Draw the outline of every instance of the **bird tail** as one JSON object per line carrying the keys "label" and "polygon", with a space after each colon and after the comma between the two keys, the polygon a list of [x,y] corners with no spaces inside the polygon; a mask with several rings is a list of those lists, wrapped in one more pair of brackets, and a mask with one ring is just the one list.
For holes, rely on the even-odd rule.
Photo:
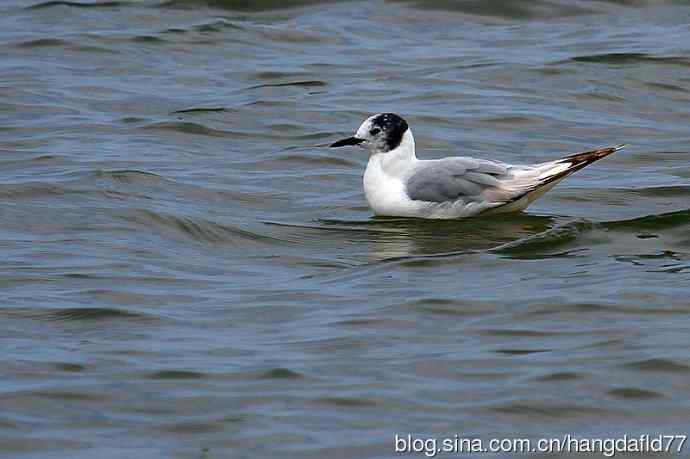
{"label": "bird tail", "polygon": [[554,187],[558,183],[568,176],[592,163],[609,155],[627,146],[623,144],[616,146],[569,155],[557,160],[544,163],[529,167],[514,167],[511,178],[503,183],[505,190],[513,190],[512,196],[502,205],[493,211],[504,212],[524,209],[532,202]]}
{"label": "bird tail", "polygon": [[627,146],[626,144],[622,144],[616,146],[569,155],[553,162],[557,165],[567,167],[563,170],[557,171],[544,178],[544,183],[537,186],[542,186],[554,181],[558,181],[596,161],[605,157]]}

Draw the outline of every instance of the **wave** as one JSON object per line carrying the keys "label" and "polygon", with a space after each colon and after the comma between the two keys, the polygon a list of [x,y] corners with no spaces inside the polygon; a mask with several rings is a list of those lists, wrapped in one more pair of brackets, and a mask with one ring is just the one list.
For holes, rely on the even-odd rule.
{"label": "wave", "polygon": [[628,220],[608,222],[602,224],[603,227],[614,230],[619,229],[644,230],[657,229],[667,229],[690,224],[690,209],[686,209],[667,213],[646,216]]}
{"label": "wave", "polygon": [[183,121],[171,121],[169,122],[157,122],[142,127],[141,129],[148,130],[155,130],[174,131],[186,134],[202,135],[206,136],[215,137],[240,138],[251,138],[251,134],[247,133],[235,132],[211,128],[198,123]]}
{"label": "wave", "polygon": [[668,373],[678,373],[676,372],[686,373],[690,372],[690,367],[686,364],[667,358],[651,358],[623,364],[623,367],[627,369],[640,371]]}
{"label": "wave", "polygon": [[[153,173],[134,170],[115,170],[113,171],[92,171],[75,180],[54,183],[38,182],[31,182],[0,184],[0,196],[7,200],[33,199],[41,197],[71,195],[79,195],[83,197],[110,198],[120,199],[129,198],[137,198],[152,199],[148,196],[130,189],[115,189],[98,186],[99,182],[108,181],[130,185],[134,184],[143,185],[149,185],[153,182],[166,182],[174,185],[173,181],[169,181],[158,175]],[[28,161],[45,160],[46,158],[38,157]]]}
{"label": "wave", "polygon": [[455,12],[464,14],[510,20],[549,19],[563,17],[610,13],[614,9],[618,10],[646,6],[657,6],[661,4],[673,4],[674,0],[659,1],[645,0],[602,0],[595,2],[560,0],[394,0],[398,2],[409,4],[414,8],[425,9],[432,9]]}
{"label": "wave", "polygon": [[327,86],[326,82],[319,80],[304,80],[306,81],[301,81],[278,83],[268,83],[252,86],[245,89],[254,89],[270,87],[285,87],[289,86],[308,87],[320,87]]}
{"label": "wave", "polygon": [[150,231],[155,228],[160,233],[178,236],[198,242],[215,244],[216,243],[238,243],[240,239],[244,242],[255,242],[260,241],[285,244],[287,241],[248,230],[233,226],[216,223],[202,218],[172,215],[145,209],[126,209],[116,213],[115,217],[127,222],[144,226]]}
{"label": "wave", "polygon": [[171,113],[199,113],[218,112],[235,111],[224,107],[194,107],[190,108],[177,110]]}
{"label": "wave", "polygon": [[205,7],[247,12],[258,12],[274,10],[279,10],[313,5],[318,6],[327,3],[335,3],[335,1],[303,0],[255,0],[251,1],[241,0],[165,0],[157,6],[169,8],[194,9],[201,6]]}
{"label": "wave", "polygon": [[690,66],[690,59],[685,57],[669,56],[656,56],[646,53],[602,53],[604,54],[581,55],[559,62],[564,63],[570,62],[577,63],[612,64],[624,65],[631,64],[648,63],[672,65]]}
{"label": "wave", "polygon": [[409,3],[414,7],[428,9],[434,9],[450,11],[473,15],[499,18],[504,19],[520,19],[543,18],[591,14],[596,11],[592,8],[574,4],[575,2],[553,0],[549,1],[544,0],[417,0],[397,0],[404,3]]}
{"label": "wave", "polygon": [[208,376],[206,373],[204,373],[186,370],[177,370],[174,369],[170,370],[161,370],[150,373],[145,377],[148,379],[161,379],[165,380],[176,379],[202,379]]}
{"label": "wave", "polygon": [[159,319],[156,316],[139,312],[117,308],[103,307],[79,307],[52,309],[28,308],[16,308],[6,307],[0,309],[0,317],[14,317],[29,318],[47,320],[59,320],[78,321],[126,319],[129,320],[145,320],[149,321]]}
{"label": "wave", "polygon": [[[658,236],[646,232],[652,230],[665,230],[690,225],[690,209],[652,215],[626,220],[603,222],[596,223],[586,220],[577,220],[559,224],[542,232],[504,244],[491,250],[496,253],[517,258],[542,258],[552,256],[562,257],[576,254],[581,248],[577,247],[576,242],[585,234],[595,230],[608,231],[642,232],[636,236],[641,239],[653,238]],[[572,247],[572,250],[561,251],[548,256],[547,252],[566,247]]]}
{"label": "wave", "polygon": [[[578,220],[557,225],[543,232],[539,233],[514,241],[508,243],[492,249],[493,252],[514,257],[523,258],[535,256],[542,258],[544,250],[552,250],[572,243],[577,240],[580,235],[591,230],[596,227],[596,224],[585,220]],[[570,252],[561,252],[557,256],[566,256]]]}
{"label": "wave", "polygon": [[41,9],[64,6],[62,7],[83,8],[116,8],[135,4],[135,2],[117,0],[113,1],[87,2],[81,2],[62,0],[52,0],[39,3],[27,7],[27,9]]}

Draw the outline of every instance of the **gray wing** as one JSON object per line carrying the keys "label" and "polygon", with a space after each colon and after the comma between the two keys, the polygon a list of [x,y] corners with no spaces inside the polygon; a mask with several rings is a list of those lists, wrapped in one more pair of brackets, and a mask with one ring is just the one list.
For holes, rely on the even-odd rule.
{"label": "gray wing", "polygon": [[436,202],[442,202],[455,201],[461,199],[465,201],[478,201],[483,191],[490,188],[497,188],[499,184],[499,178],[507,174],[507,169],[505,165],[489,161],[470,158],[457,157],[438,160],[424,161],[419,163],[419,169],[410,176],[406,185],[407,195],[413,200]]}

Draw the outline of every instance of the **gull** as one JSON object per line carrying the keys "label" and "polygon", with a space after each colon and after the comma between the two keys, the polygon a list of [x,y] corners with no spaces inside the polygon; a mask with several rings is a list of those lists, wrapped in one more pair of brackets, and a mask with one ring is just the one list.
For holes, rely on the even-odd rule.
{"label": "gull", "polygon": [[369,117],[359,127],[354,136],[334,142],[330,147],[354,145],[367,148],[371,154],[363,178],[364,191],[370,207],[376,215],[436,219],[454,219],[488,214],[521,211],[570,174],[626,146],[621,145],[570,155],[556,160],[530,165],[512,165],[496,161],[466,157],[450,157],[432,160],[421,160],[416,157],[414,138],[407,122],[395,113],[380,113]]}

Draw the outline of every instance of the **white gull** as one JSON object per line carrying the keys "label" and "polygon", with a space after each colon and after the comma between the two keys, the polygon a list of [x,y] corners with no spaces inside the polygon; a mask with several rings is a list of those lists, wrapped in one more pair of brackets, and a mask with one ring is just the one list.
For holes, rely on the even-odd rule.
{"label": "white gull", "polygon": [[364,188],[367,201],[376,215],[444,219],[455,219],[483,214],[518,211],[522,210],[570,174],[624,147],[620,145],[567,156],[556,160],[530,165],[511,165],[500,162],[466,157],[451,157],[434,160],[417,160],[414,139],[406,121],[395,113],[384,113],[371,116],[363,122],[353,137],[334,142],[331,147],[356,145],[367,148],[371,153],[364,175]]}

